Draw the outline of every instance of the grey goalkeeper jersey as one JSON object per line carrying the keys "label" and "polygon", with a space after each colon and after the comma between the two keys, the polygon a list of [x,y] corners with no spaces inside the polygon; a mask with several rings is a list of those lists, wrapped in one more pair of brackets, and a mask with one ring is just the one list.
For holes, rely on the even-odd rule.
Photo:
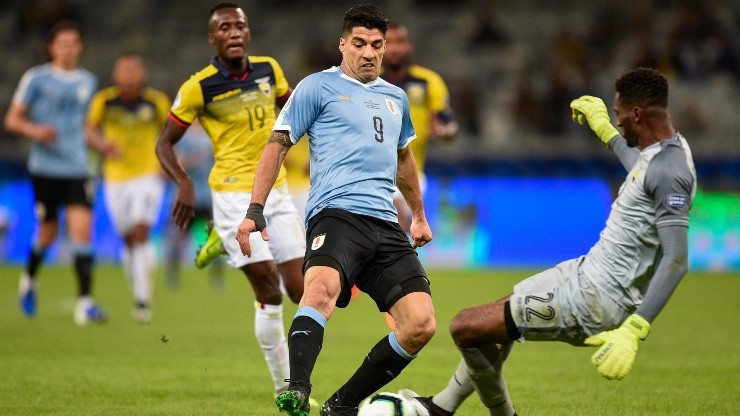
{"label": "grey goalkeeper jersey", "polygon": [[[673,138],[656,143],[642,150],[628,149],[634,153],[620,158],[625,164],[634,163],[626,167],[629,172],[625,181],[619,189],[619,193],[612,205],[605,229],[601,232],[599,240],[585,256],[581,272],[608,296],[632,313],[641,303],[662,253],[658,236],[658,227],[671,225],[688,226],[689,220],[688,215],[696,190],[696,174],[691,152],[686,140],[677,132]],[[616,140],[625,140],[619,136]]]}

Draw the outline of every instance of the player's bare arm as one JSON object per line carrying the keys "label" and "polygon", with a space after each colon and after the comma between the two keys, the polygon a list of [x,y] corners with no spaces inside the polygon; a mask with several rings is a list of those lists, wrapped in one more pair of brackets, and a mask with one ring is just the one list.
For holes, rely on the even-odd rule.
{"label": "player's bare arm", "polygon": [[85,140],[89,147],[97,151],[105,158],[115,158],[120,157],[120,150],[117,145],[105,139],[101,133],[100,129],[98,126],[88,123],[85,128]]}
{"label": "player's bare arm", "polygon": [[25,105],[18,103],[13,103],[6,114],[4,121],[4,126],[7,131],[11,133],[18,134],[27,138],[38,141],[43,144],[51,144],[56,138],[56,131],[53,127],[46,125],[42,125],[34,124],[26,118],[27,110]]}
{"label": "player's bare arm", "polygon": [[414,155],[408,146],[398,150],[397,186],[410,208],[412,213],[411,233],[414,247],[419,247],[424,245],[432,239],[432,233],[425,216],[422,195]]}
{"label": "player's bare arm", "polygon": [[273,131],[259,159],[254,181],[250,203],[246,217],[238,227],[235,238],[239,243],[241,251],[244,255],[251,256],[251,247],[249,243],[249,236],[252,232],[261,231],[263,240],[269,239],[266,229],[259,223],[263,222],[262,210],[265,204],[270,191],[275,182],[286,154],[293,144],[287,131]]}
{"label": "player's bare arm", "polygon": [[169,177],[177,183],[178,189],[172,212],[172,218],[176,226],[184,228],[189,224],[195,214],[195,193],[192,181],[179,161],[174,150],[174,145],[181,139],[187,129],[168,118],[157,140],[155,151],[160,163]]}

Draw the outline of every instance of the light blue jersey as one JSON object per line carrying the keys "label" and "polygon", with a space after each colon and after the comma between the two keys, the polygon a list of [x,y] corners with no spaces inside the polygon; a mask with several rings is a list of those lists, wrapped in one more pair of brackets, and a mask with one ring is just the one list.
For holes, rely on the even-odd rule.
{"label": "light blue jersey", "polygon": [[397,213],[392,201],[395,185],[398,161],[397,150],[405,147],[416,137],[410,117],[408,98],[403,90],[379,78],[371,82],[363,83],[346,75],[336,66],[327,70],[310,75],[300,82],[277,118],[273,131],[289,131],[291,141],[296,144],[307,132],[309,139],[311,185],[306,208],[306,221],[325,208],[339,208],[356,214],[370,216],[397,223]]}
{"label": "light blue jersey", "polygon": [[88,153],[84,135],[85,119],[91,97],[97,87],[97,80],[93,74],[83,69],[64,71],[54,68],[50,63],[30,68],[23,76],[13,97],[13,102],[23,104],[27,109],[27,118],[34,123],[53,126],[57,133],[56,140],[48,146],[35,141],[31,146],[28,163],[29,173],[57,178],[80,178],[88,176]]}

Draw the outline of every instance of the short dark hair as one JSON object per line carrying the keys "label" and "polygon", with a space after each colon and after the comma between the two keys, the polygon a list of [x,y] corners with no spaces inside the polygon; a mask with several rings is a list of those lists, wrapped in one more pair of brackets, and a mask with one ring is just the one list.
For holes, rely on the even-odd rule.
{"label": "short dark hair", "polygon": [[48,45],[55,40],[59,33],[66,31],[76,31],[81,40],[82,36],[81,30],[79,26],[74,20],[64,19],[59,21],[52,25],[48,33],[46,41]]}
{"label": "short dark hair", "polygon": [[208,17],[210,18],[217,11],[222,9],[231,8],[241,8],[239,5],[234,2],[231,2],[227,1],[225,2],[221,2],[212,7],[209,11]]}
{"label": "short dark hair", "polygon": [[353,27],[361,26],[370,29],[378,29],[385,35],[389,25],[389,20],[375,5],[365,4],[358,4],[351,7],[345,14],[343,22],[343,33],[345,34],[350,33]]}
{"label": "short dark hair", "polygon": [[649,107],[654,106],[666,108],[668,104],[668,83],[666,78],[660,71],[650,68],[641,67],[629,71],[618,78],[615,83],[615,90],[619,94],[619,98],[623,103],[644,107]]}

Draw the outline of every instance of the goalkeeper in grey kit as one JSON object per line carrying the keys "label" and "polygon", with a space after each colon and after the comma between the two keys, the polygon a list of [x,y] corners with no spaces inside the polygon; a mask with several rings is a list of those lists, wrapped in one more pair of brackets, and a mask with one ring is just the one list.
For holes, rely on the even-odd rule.
{"label": "goalkeeper in grey kit", "polygon": [[429,415],[451,415],[472,392],[476,390],[491,415],[516,415],[502,375],[502,367],[515,340],[560,341],[579,346],[587,345],[599,348],[590,358],[598,372],[607,379],[621,379],[628,374],[636,357],[639,341],[646,338],[655,319],[688,269],[688,238],[689,212],[696,190],[696,175],[691,151],[684,137],[674,129],[667,106],[668,86],[666,78],[656,69],[639,68],[624,73],[615,83],[614,109],[618,126],[624,131],[622,136],[612,124],[605,103],[597,97],[585,96],[571,101],[573,120],[581,124],[587,123],[605,145],[614,152],[628,172],[627,178],[620,188],[599,241],[583,256],[563,262],[515,285],[513,294],[497,302],[461,310],[450,323],[452,336],[463,357],[448,385],[432,397],[421,397],[409,390],[401,390],[401,394],[416,401]]}

